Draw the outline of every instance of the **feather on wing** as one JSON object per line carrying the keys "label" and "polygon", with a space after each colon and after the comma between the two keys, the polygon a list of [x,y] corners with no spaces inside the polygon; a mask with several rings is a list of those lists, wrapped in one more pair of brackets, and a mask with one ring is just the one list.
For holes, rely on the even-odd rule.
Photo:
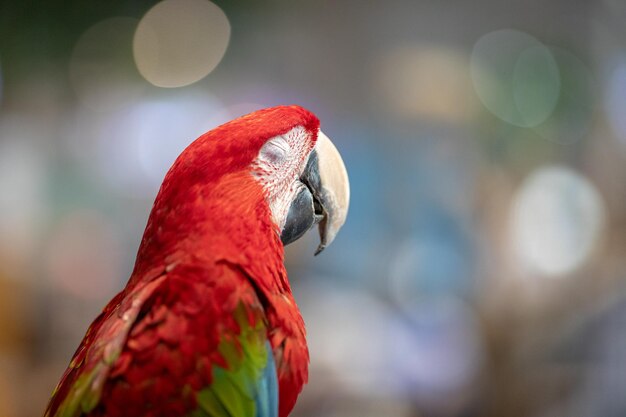
{"label": "feather on wing", "polygon": [[156,278],[132,293],[118,295],[90,328],[53,396],[45,417],[114,416],[160,416],[183,415],[226,417],[276,417],[278,413],[278,387],[274,357],[269,343],[265,313],[253,286],[241,271],[225,265],[213,269],[213,276],[207,278],[205,269],[186,267]]}

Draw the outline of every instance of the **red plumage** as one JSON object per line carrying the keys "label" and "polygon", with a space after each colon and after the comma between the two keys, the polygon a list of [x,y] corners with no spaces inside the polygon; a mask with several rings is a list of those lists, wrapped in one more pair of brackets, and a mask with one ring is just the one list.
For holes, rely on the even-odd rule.
{"label": "red plumage", "polygon": [[312,133],[312,148],[320,122],[313,114],[297,106],[262,110],[220,126],[197,139],[178,158],[168,173],[155,200],[138,253],[135,267],[127,285],[107,306],[90,327],[54,394],[46,415],[55,416],[59,408],[86,378],[97,403],[87,414],[91,416],[164,416],[183,415],[196,407],[195,392],[212,381],[212,365],[226,366],[226,361],[216,349],[221,339],[240,333],[233,313],[239,304],[245,305],[251,321],[263,319],[268,327],[268,338],[274,351],[279,381],[279,416],[287,416],[307,379],[308,356],[303,322],[291,292],[283,262],[283,247],[259,182],[254,179],[248,168],[267,139],[286,132],[299,124]]}

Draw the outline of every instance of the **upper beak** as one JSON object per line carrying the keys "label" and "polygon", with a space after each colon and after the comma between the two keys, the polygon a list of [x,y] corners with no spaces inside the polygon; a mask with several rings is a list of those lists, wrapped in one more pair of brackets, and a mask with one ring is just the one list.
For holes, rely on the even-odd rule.
{"label": "upper beak", "polygon": [[281,236],[282,241],[285,245],[296,240],[314,225],[318,224],[320,239],[320,243],[315,253],[316,256],[323,251],[333,241],[346,219],[349,203],[349,182],[346,169],[339,153],[328,137],[323,132],[319,131],[316,144],[310,155],[300,180],[304,185],[292,202]]}
{"label": "upper beak", "polygon": [[323,132],[319,131],[316,144],[309,158],[302,180],[311,190],[316,204],[315,211],[320,237],[320,243],[315,253],[317,255],[330,245],[345,222],[348,210],[350,196],[348,175],[342,159],[336,148],[330,140]]}

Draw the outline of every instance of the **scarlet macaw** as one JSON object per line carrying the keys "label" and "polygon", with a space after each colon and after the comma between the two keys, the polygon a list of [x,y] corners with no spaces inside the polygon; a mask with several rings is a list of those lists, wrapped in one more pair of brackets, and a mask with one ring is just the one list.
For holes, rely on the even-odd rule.
{"label": "scarlet macaw", "polygon": [[317,253],[331,243],[346,217],[349,201],[348,175],[337,149],[319,129],[319,120],[310,112],[298,106],[282,106],[257,111],[227,123],[199,137],[182,152],[168,172],[155,201],[136,258],[135,267],[125,288],[113,298],[91,325],[54,392],[46,412],[45,417],[109,416],[176,416],[287,417],[308,377],[308,356],[304,324],[293,297],[285,269],[283,245],[296,240],[317,223],[321,240]]}

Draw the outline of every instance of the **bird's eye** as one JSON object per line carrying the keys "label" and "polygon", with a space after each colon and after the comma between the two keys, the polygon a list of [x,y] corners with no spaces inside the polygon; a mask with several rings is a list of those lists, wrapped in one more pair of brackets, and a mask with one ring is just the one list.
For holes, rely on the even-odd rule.
{"label": "bird's eye", "polygon": [[281,165],[287,158],[287,151],[289,147],[288,143],[281,137],[277,137],[270,140],[262,146],[259,157],[263,160],[270,164],[275,165]]}

